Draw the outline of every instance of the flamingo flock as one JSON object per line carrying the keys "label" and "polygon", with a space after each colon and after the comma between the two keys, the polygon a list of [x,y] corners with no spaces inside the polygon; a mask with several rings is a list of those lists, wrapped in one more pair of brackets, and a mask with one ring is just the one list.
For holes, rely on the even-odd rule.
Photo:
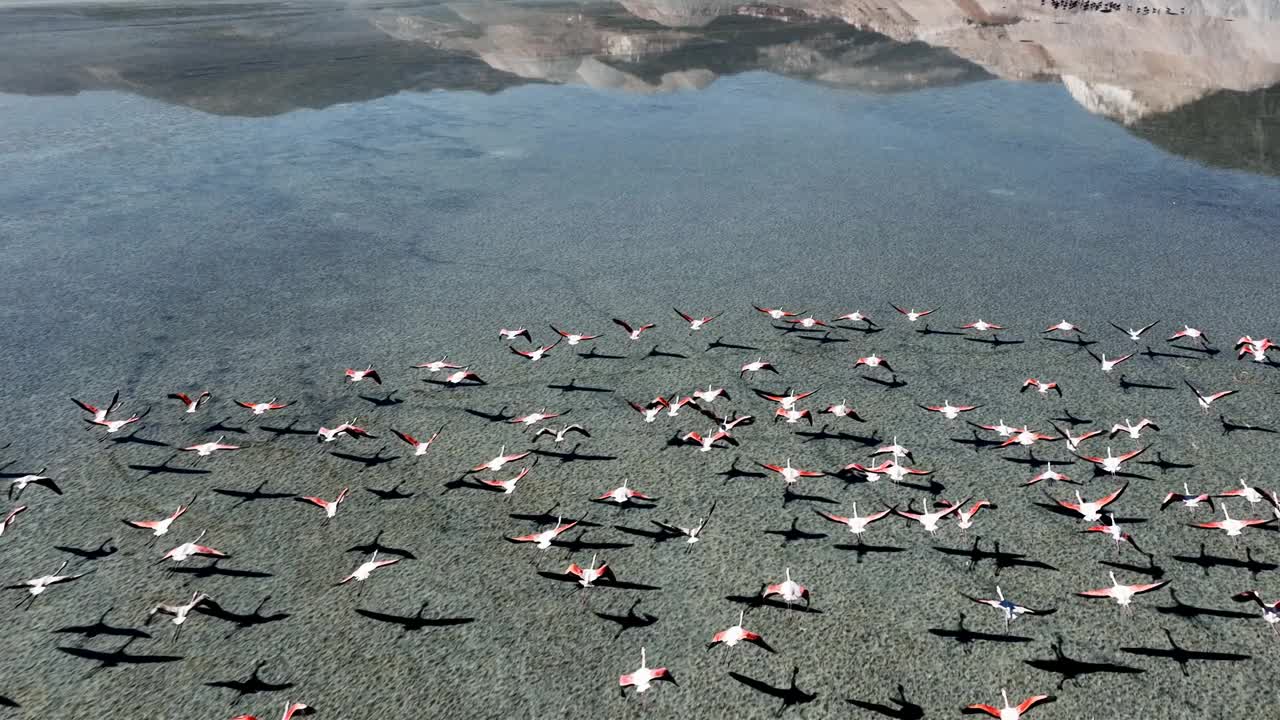
{"label": "flamingo flock", "polygon": [[[1231,474],[1225,464],[1173,485],[1134,470],[1155,452],[1178,453],[1177,427],[1203,422],[1237,393],[1273,393],[1262,385],[1220,387],[1182,377],[1168,417],[1077,418],[1064,405],[1083,395],[1126,392],[1124,371],[1149,355],[1275,369],[1272,340],[1244,335],[1235,345],[1235,359],[1220,360],[1205,331],[1185,324],[1168,336],[1149,333],[1159,321],[1136,328],[1109,322],[1120,334],[1096,339],[1074,320],[1032,326],[1029,339],[1011,337],[1017,328],[980,319],[935,326],[942,309],[890,304],[900,319],[878,325],[863,311],[821,313],[753,304],[742,312],[776,330],[784,342],[850,343],[828,387],[790,385],[788,364],[804,346],[771,353],[745,347],[712,377],[690,378],[684,387],[656,388],[651,400],[613,396],[609,421],[561,404],[492,418],[492,445],[473,441],[454,449],[472,459],[464,466],[438,468],[452,487],[470,488],[499,502],[517,503],[529,484],[554,488],[556,469],[540,462],[546,458],[574,459],[582,442],[605,448],[652,437],[660,452],[685,452],[712,477],[729,454],[764,472],[739,469],[735,458],[730,475],[748,479],[757,494],[783,493],[783,505],[810,505],[804,515],[846,530],[859,553],[873,551],[867,537],[894,531],[930,542],[933,536],[995,534],[1012,507],[1041,505],[1042,532],[1068,544],[1077,533],[1104,535],[1102,557],[1157,556],[1138,543],[1145,523],[1171,524],[1181,532],[1217,531],[1223,547],[1239,547],[1280,521],[1280,496]],[[659,513],[686,487],[642,464],[603,471],[591,495],[560,497],[560,510],[541,526],[472,537],[478,548],[506,541],[508,572],[530,572],[569,584],[585,603],[602,592],[634,585],[623,553],[580,555],[548,572],[526,558],[558,548],[577,554],[570,532],[588,527],[589,502],[620,518]],[[509,365],[480,369],[445,355],[398,372],[366,362],[333,370],[332,386],[385,386],[427,379],[433,392],[494,396],[501,388],[484,388],[518,364],[554,378],[589,374],[577,365],[607,343],[611,352],[663,334],[666,321],[610,318],[618,330],[551,325],[544,345],[526,325],[497,330]],[[952,387],[949,397],[913,397],[899,409],[899,436],[857,435],[853,430],[889,422],[858,402],[870,391],[910,396],[930,365],[925,354],[894,355],[881,335],[961,336],[1008,354],[1032,339],[1063,353],[1062,362],[1100,368],[1086,391],[1032,367],[978,387]],[[690,652],[769,652],[803,657],[812,638],[776,620],[817,613],[835,568],[794,564],[758,568],[759,587],[731,626],[706,627],[705,636],[682,639]],[[128,566],[28,568],[22,558],[5,552],[32,519],[28,511],[82,490],[77,480],[45,469],[5,474],[11,506],[0,515],[0,547],[10,588],[23,593],[20,609],[93,589],[109,573],[130,573]],[[210,501],[187,488],[157,488],[156,505],[122,520],[152,563],[220,563],[242,550],[236,533],[215,533]],[[1126,563],[1107,561],[1114,569],[1096,573],[1096,587],[1059,587],[1059,607],[1034,607],[1014,602],[1010,584],[980,586],[955,598],[998,610],[1003,632],[1051,614],[1089,617],[1088,599],[1110,599],[1122,613],[1138,612],[1149,594],[1180,586],[1182,578],[1141,577]],[[619,646],[614,667],[582,667],[583,675],[628,697],[653,692],[680,692],[688,682],[680,657],[649,655],[649,645]],[[301,431],[317,446],[357,447],[386,434],[416,461],[434,463],[435,448],[451,442],[450,424],[396,427],[354,418]],[[736,533],[750,533],[769,518],[716,514],[715,486],[699,489],[700,517],[648,521],[656,530],[619,529],[661,541],[679,538],[686,555],[705,551]],[[304,413],[306,404],[286,398],[283,379],[279,398],[221,398],[215,389],[158,391],[176,423],[225,407],[247,421]],[[153,416],[144,401],[122,401],[118,392],[106,403],[73,398],[66,426],[87,428],[87,444],[142,430]],[[972,445],[978,453],[1004,453],[1030,470],[1009,472],[999,496],[979,497],[952,479],[960,462],[943,461],[937,448],[947,440]],[[1031,686],[1012,695],[1002,688],[999,706],[978,702],[993,695],[989,688],[952,688],[971,697],[950,712],[979,712],[1004,720],[1052,714],[1055,697]],[[168,617],[176,644],[186,623],[201,614],[218,612],[218,600],[198,588],[150,606],[127,596],[114,598],[115,607],[132,606],[138,618]],[[353,566],[335,559],[329,569],[333,586],[358,595],[369,584],[395,584],[403,557],[374,549]],[[314,508],[301,515],[281,506],[275,522],[341,524],[348,504],[364,501],[345,480],[292,499]],[[165,443],[207,472],[215,472],[220,456],[264,454],[266,443],[211,433],[200,443]],[[1214,591],[1223,599],[1254,604],[1271,635],[1280,636],[1280,582],[1267,576],[1259,587],[1225,586]],[[676,310],[670,342],[692,344],[694,336],[717,332],[735,313]],[[770,439],[785,435],[834,441],[844,455],[837,463],[818,451],[801,457],[772,450]],[[336,717],[365,718],[358,708],[319,709],[291,699],[283,704],[285,720],[319,711]],[[1014,418],[1013,400],[1027,392],[1041,411]],[[793,672],[791,689],[774,689],[786,707],[803,696]],[[816,488],[848,494],[840,502],[804,493]],[[983,352],[962,342],[948,352]],[[729,673],[742,684],[760,689],[761,683]],[[1258,426],[1227,422],[1222,426],[1258,430]],[[883,602],[892,604],[902,593],[887,592]],[[597,356],[635,362],[633,355]],[[502,582],[490,573],[475,582]]]}

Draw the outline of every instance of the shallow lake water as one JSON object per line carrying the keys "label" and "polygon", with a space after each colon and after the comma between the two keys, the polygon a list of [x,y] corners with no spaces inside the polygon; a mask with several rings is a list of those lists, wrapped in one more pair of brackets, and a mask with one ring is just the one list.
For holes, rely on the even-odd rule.
{"label": "shallow lake water", "polygon": [[[9,631],[0,640],[0,717],[277,717],[287,700],[305,700],[323,717],[719,716],[874,717],[896,694],[941,718],[967,704],[1048,691],[1058,699],[1031,716],[1093,718],[1101,701],[1153,718],[1249,707],[1277,669],[1271,633],[1234,592],[1280,596],[1275,532],[1247,530],[1241,543],[1185,525],[1220,510],[1159,509],[1167,492],[1274,482],[1276,365],[1234,360],[1233,340],[1276,333],[1280,262],[1280,17],[1268,4],[1197,1],[1185,8],[918,0],[773,4],[656,1],[620,3],[395,3],[7,4],[0,12],[0,337],[11,371],[0,401],[0,471],[11,479],[47,468],[63,495],[33,485],[7,507],[29,506],[0,540],[6,583],[67,567],[94,573],[43,594],[30,610],[0,609]],[[1020,487],[1049,458],[1083,481],[1090,469],[1059,441],[1019,452],[985,448],[965,420],[1027,422],[1042,432],[1078,416],[1101,428],[1146,415],[1160,423],[1156,435],[1110,440],[1117,452],[1150,444],[1119,511],[1151,558],[1110,546],[1045,509],[1044,485]],[[943,487],[805,479],[793,498],[757,462],[835,470],[898,435]],[[868,552],[815,514],[986,497],[998,505],[973,531],[948,525],[935,539],[898,518],[874,526]],[[688,393],[709,383],[730,390],[711,410],[756,415],[731,445],[702,454],[677,438],[715,423],[690,409],[648,425],[623,402]],[[508,497],[458,477],[503,448],[539,450],[527,482]],[[866,423],[819,415],[814,426],[773,423],[773,405],[752,392],[815,389],[814,412],[847,398]],[[569,546],[544,553],[502,541],[562,514],[599,523]],[[814,590],[814,613],[736,603],[789,569]],[[497,328],[527,327],[538,346],[557,338],[550,326],[603,336],[531,364],[510,351]],[[799,333],[752,310],[752,304],[833,316],[861,309],[879,324]],[[545,407],[587,427],[591,437],[555,444],[497,420]],[[1056,614],[1020,620],[1012,635],[960,594],[990,597],[996,585]],[[1157,575],[1174,588],[1138,598],[1132,616],[1073,592]],[[150,409],[134,433],[103,434],[67,398],[103,403],[119,390],[124,413]],[[638,663],[641,646],[681,682],[621,701],[616,676]],[[231,559],[175,573],[153,559],[201,531]],[[599,554],[624,584],[576,593],[547,576]],[[195,615],[178,640],[146,611],[207,591],[222,609]],[[774,648],[702,648],[742,610]],[[378,545],[407,558],[359,588],[332,585]],[[685,524],[717,506],[703,543],[653,542],[651,520]],[[458,389],[411,365],[445,356],[478,372],[487,384]],[[625,480],[659,498],[652,509],[621,511],[589,501]],[[191,512],[154,545],[120,518],[162,516],[195,497]],[[314,429],[356,417],[379,438],[317,446]],[[1041,330],[1066,317],[1087,327],[1093,347],[1046,341]],[[994,344],[952,334],[979,317],[1009,326]],[[222,436],[244,450],[195,460],[176,449]],[[293,495],[331,496],[352,489],[332,524]],[[1054,648],[1099,665],[1061,686]],[[208,388],[214,398],[190,418],[166,394]],[[947,400],[983,406],[951,423],[918,408]],[[1240,391],[1203,414],[1185,385]],[[424,436],[443,426],[438,444],[419,459],[390,430]],[[270,686],[244,695],[217,683],[248,676],[258,661]],[[1165,340],[1185,323],[1207,330],[1213,349]],[[1141,354],[1106,376],[1085,351]],[[1045,376],[1063,385],[1061,397],[1017,392],[1024,379]],[[460,620],[407,630],[369,615],[415,616]],[[385,382],[344,387],[343,370],[372,364]],[[232,400],[289,402],[276,417],[254,418]],[[1023,557],[966,562],[975,540]],[[741,363],[774,359],[782,374],[740,378]],[[871,352],[893,359],[893,375],[851,367]],[[611,319],[658,324],[633,344]],[[1137,345],[1114,328],[1161,322]],[[672,309],[718,318],[692,333]],[[912,325],[888,304],[939,312]],[[1087,499],[1118,486],[1102,476],[1079,488]],[[1229,510],[1264,517],[1268,506],[1230,499]],[[955,643],[956,616],[986,637]],[[74,632],[106,613],[111,632]]]}

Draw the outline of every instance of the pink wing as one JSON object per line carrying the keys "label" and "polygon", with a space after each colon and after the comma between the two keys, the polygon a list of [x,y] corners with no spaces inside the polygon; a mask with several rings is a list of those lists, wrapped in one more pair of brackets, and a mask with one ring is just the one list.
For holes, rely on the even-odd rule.
{"label": "pink wing", "polygon": [[973,704],[966,707],[966,710],[980,711],[996,718],[1000,718],[1001,714],[1001,710],[990,705],[982,704]]}
{"label": "pink wing", "polygon": [[131,526],[142,529],[155,529],[160,523],[160,521],[140,521],[124,520],[125,523]]}
{"label": "pink wing", "polygon": [[1050,699],[1052,697],[1048,695],[1038,695],[1027,698],[1017,706],[1018,714],[1026,713],[1029,709],[1037,704]]}
{"label": "pink wing", "polygon": [[1106,597],[1110,597],[1112,592],[1113,588],[1102,588],[1100,589],[1088,590],[1076,593],[1078,596],[1099,598]]}
{"label": "pink wing", "polygon": [[1112,493],[1102,498],[1098,502],[1099,506],[1104,507],[1114,501],[1124,492],[1127,487],[1127,484],[1122,486]]}

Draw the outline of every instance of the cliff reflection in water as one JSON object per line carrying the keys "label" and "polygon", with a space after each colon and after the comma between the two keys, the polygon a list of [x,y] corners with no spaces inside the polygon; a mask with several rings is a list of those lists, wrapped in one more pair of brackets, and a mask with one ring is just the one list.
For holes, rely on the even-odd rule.
{"label": "cliff reflection in water", "polygon": [[66,5],[0,10],[0,91],[34,94],[64,94],[99,88],[131,92],[219,114],[257,116],[364,100],[404,91],[472,89],[491,93],[522,82],[571,83],[635,93],[701,89],[724,75],[756,70],[855,91],[890,92],[986,80],[1060,82],[1080,105],[1175,153],[1220,166],[1280,175],[1280,90],[1280,9],[1270,0],[1176,0],[1178,15],[1064,9],[1038,0],[790,0],[784,3],[741,3],[716,0],[627,0],[616,3],[305,4],[216,4],[200,7]]}

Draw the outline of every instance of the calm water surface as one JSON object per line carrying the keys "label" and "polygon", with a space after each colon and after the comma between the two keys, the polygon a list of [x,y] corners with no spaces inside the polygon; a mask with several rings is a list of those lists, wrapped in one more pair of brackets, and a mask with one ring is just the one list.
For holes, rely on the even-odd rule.
{"label": "calm water surface", "polygon": [[886,310],[888,301],[1041,324],[1064,315],[1132,322],[1155,316],[1274,335],[1280,265],[1280,18],[1269,4],[1195,0],[1177,15],[1056,9],[1040,2],[799,2],[783,5],[649,0],[619,4],[228,3],[11,5],[0,9],[0,335],[11,371],[0,404],[0,426],[28,429],[32,448],[60,448],[68,393],[98,398],[218,380],[269,395],[271,377],[319,377],[371,357],[420,362],[467,343],[492,345],[492,328],[553,318],[596,327],[615,317],[669,316],[672,303],[709,311],[755,303]]}

